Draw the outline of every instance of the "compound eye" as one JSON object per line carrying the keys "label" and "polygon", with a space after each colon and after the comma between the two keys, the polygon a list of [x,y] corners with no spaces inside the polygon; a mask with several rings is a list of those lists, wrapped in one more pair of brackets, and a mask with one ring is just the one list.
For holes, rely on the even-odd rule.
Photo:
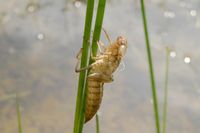
{"label": "compound eye", "polygon": [[127,43],[126,39],[124,38],[126,37],[121,36],[120,35],[117,39],[119,45],[126,45]]}
{"label": "compound eye", "polygon": [[122,35],[121,37],[120,35],[117,39],[117,41],[121,42],[123,39]]}
{"label": "compound eye", "polygon": [[121,43],[121,45],[126,45],[127,44],[126,40],[122,40]]}
{"label": "compound eye", "polygon": [[121,45],[119,50],[122,56],[124,56],[126,52],[127,48],[125,45]]}

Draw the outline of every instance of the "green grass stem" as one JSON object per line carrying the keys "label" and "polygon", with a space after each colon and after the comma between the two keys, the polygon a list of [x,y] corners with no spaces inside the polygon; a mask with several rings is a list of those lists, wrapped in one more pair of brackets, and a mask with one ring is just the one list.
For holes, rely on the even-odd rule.
{"label": "green grass stem", "polygon": [[[86,71],[82,71],[80,74],[79,78],[78,89],[76,105],[75,119],[74,122],[74,133],[82,133],[84,121],[85,108],[86,100],[87,88],[86,90],[87,82],[86,80],[88,72]],[[89,41],[91,32],[92,19],[94,7],[94,0],[88,0],[87,5],[86,18],[85,22],[85,26],[83,42],[83,48],[81,62],[81,68],[85,67],[89,65],[88,61],[90,56],[89,51],[90,45]],[[100,37],[102,27],[104,12],[105,8],[106,0],[99,0],[96,18],[95,25],[92,42],[92,51],[94,56],[96,55],[97,51],[97,44],[96,44]]]}
{"label": "green grass stem", "polygon": [[[92,43],[92,48],[91,53],[92,51],[93,56],[96,56],[98,48],[97,42],[100,38],[102,27],[102,26],[104,15],[106,3],[106,0],[99,0],[98,7],[97,11],[95,24],[93,36]],[[100,133],[99,122],[98,114],[96,114],[96,133]],[[89,62],[92,63],[92,61]]]}
{"label": "green grass stem", "polygon": [[97,113],[96,115],[96,133],[100,133],[99,122],[99,118]]}
{"label": "green grass stem", "polygon": [[18,128],[18,133],[22,133],[22,129],[21,120],[21,114],[19,102],[19,99],[16,93],[16,108],[17,114]]}
{"label": "green grass stem", "polygon": [[150,74],[151,86],[152,90],[153,104],[154,112],[155,120],[156,132],[159,133],[160,133],[160,129],[159,114],[158,106],[157,97],[156,88],[154,74],[153,63],[152,58],[150,45],[148,33],[147,23],[145,9],[144,0],[140,0],[141,4],[141,9],[143,21],[144,30],[145,36],[146,46],[148,58],[149,70]]}
{"label": "green grass stem", "polygon": [[163,121],[162,126],[162,133],[166,133],[167,116],[168,101],[168,80],[169,66],[169,61],[170,51],[168,47],[166,49],[166,61],[165,72],[165,76],[164,91],[164,98],[163,113],[163,119],[162,123]]}
{"label": "green grass stem", "polygon": [[[84,118],[84,113],[85,113],[84,109],[85,103],[84,98],[86,94],[86,83],[87,71],[82,71],[79,76],[78,89],[76,103],[76,108],[74,122],[74,128],[73,133],[81,133],[83,128]],[[81,63],[80,67],[82,68],[88,66],[89,62],[89,55],[90,41],[89,43],[91,31],[92,21],[94,6],[94,0],[88,0],[87,3],[86,15],[85,20],[85,25],[83,39],[82,48],[83,46],[82,53]]]}
{"label": "green grass stem", "polygon": [[98,49],[98,47],[97,42],[100,38],[102,27],[103,20],[104,16],[105,7],[106,3],[106,0],[99,0],[97,12],[95,24],[93,36],[92,43],[92,52],[95,57]]}

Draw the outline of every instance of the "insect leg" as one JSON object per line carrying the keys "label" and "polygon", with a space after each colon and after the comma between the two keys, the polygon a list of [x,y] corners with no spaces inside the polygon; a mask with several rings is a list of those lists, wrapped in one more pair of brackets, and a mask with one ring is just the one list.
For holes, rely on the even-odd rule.
{"label": "insect leg", "polygon": [[108,39],[109,43],[110,44],[111,44],[111,40],[106,30],[102,27],[102,29],[105,34],[107,39]]}
{"label": "insect leg", "polygon": [[99,48],[100,54],[103,54],[105,52],[106,48],[105,46],[101,41],[97,41],[98,46]]}
{"label": "insect leg", "polygon": [[91,65],[81,68],[78,68],[76,65],[75,72],[77,72],[77,73],[91,68]]}
{"label": "insect leg", "polygon": [[100,73],[93,73],[89,75],[88,78],[88,79],[95,80],[106,83],[109,83],[113,81],[113,76],[111,75],[107,75]]}
{"label": "insect leg", "polygon": [[77,68],[79,67],[82,54],[82,48],[81,48],[76,57],[78,60],[78,61],[75,68],[75,72],[78,72],[86,70],[91,68],[91,65],[87,66],[83,68]]}

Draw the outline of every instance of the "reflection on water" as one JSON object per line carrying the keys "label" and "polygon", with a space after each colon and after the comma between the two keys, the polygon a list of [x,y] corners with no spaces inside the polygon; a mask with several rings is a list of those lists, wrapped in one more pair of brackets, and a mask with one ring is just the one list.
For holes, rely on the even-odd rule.
{"label": "reflection on water", "polygon": [[170,18],[174,18],[175,17],[175,13],[170,11],[165,11],[164,14],[165,17]]}
{"label": "reflection on water", "polygon": [[[75,108],[78,75],[74,72],[74,68],[77,61],[75,57],[81,46],[82,40],[84,21],[86,7],[84,1],[56,1],[50,0],[28,2],[23,0],[19,1],[9,0],[0,0],[0,72],[0,131],[3,133],[13,133],[17,132],[17,119],[15,107],[15,92],[18,92],[20,100],[20,105],[22,109],[22,124],[25,133],[57,133],[72,132],[73,128],[73,120]],[[173,50],[169,53],[173,60],[170,60],[169,77],[169,107],[167,131],[171,133],[197,133],[200,129],[199,125],[200,121],[199,90],[200,86],[199,81],[199,52],[200,48],[197,42],[200,42],[199,33],[199,7],[200,1],[195,0],[187,1],[181,0],[173,1],[175,0],[164,1],[155,0],[153,1],[146,1],[149,28],[157,83],[160,112],[162,112],[165,62],[165,50],[166,46]],[[102,133],[128,133],[132,132],[141,133],[154,133],[154,115],[152,107],[151,92],[149,81],[148,69],[145,44],[140,9],[139,1],[123,0],[118,1],[109,1],[107,5],[103,27],[110,33],[112,40],[115,40],[117,36],[124,34],[128,39],[129,47],[124,61],[124,65],[114,74],[114,82],[110,84],[105,85],[103,100],[100,111],[100,125]],[[85,133],[94,133],[95,129],[94,119],[86,124],[84,130]],[[101,40],[105,43],[105,38],[103,34]]]}
{"label": "reflection on water", "polygon": [[75,7],[78,8],[80,7],[82,3],[79,1],[75,1],[74,4]]}
{"label": "reflection on water", "polygon": [[191,10],[190,13],[191,16],[195,17],[197,14],[196,10]]}
{"label": "reflection on water", "polygon": [[185,57],[184,60],[185,63],[188,64],[192,61],[191,60],[190,57]]}
{"label": "reflection on water", "polygon": [[38,7],[38,3],[29,3],[27,6],[27,11],[31,13],[35,12],[36,11]]}
{"label": "reflection on water", "polygon": [[43,40],[44,38],[44,34],[43,33],[39,33],[37,36],[38,41],[39,40]]}
{"label": "reflection on water", "polygon": [[173,58],[177,57],[176,56],[176,52],[174,51],[170,51],[170,56]]}

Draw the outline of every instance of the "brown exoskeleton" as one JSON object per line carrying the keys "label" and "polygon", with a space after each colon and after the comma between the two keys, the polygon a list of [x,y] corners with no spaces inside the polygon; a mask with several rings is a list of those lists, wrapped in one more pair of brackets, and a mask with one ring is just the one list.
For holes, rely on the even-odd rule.
{"label": "brown exoskeleton", "polygon": [[[95,115],[99,108],[102,100],[103,92],[103,84],[105,83],[109,83],[113,81],[113,73],[118,67],[122,58],[125,55],[127,47],[127,41],[125,37],[121,36],[119,36],[115,42],[111,43],[108,34],[104,31],[110,43],[106,48],[103,43],[99,41],[97,43],[99,47],[100,52],[96,57],[92,57],[93,60],[94,58],[94,63],[93,63],[88,66],[84,68],[78,68],[78,64],[77,62],[76,70],[74,71],[79,72],[88,69],[89,69],[89,74],[87,78],[87,91],[86,104],[85,119],[85,123],[91,119]],[[80,60],[81,50],[77,56],[78,60],[79,63]]]}

